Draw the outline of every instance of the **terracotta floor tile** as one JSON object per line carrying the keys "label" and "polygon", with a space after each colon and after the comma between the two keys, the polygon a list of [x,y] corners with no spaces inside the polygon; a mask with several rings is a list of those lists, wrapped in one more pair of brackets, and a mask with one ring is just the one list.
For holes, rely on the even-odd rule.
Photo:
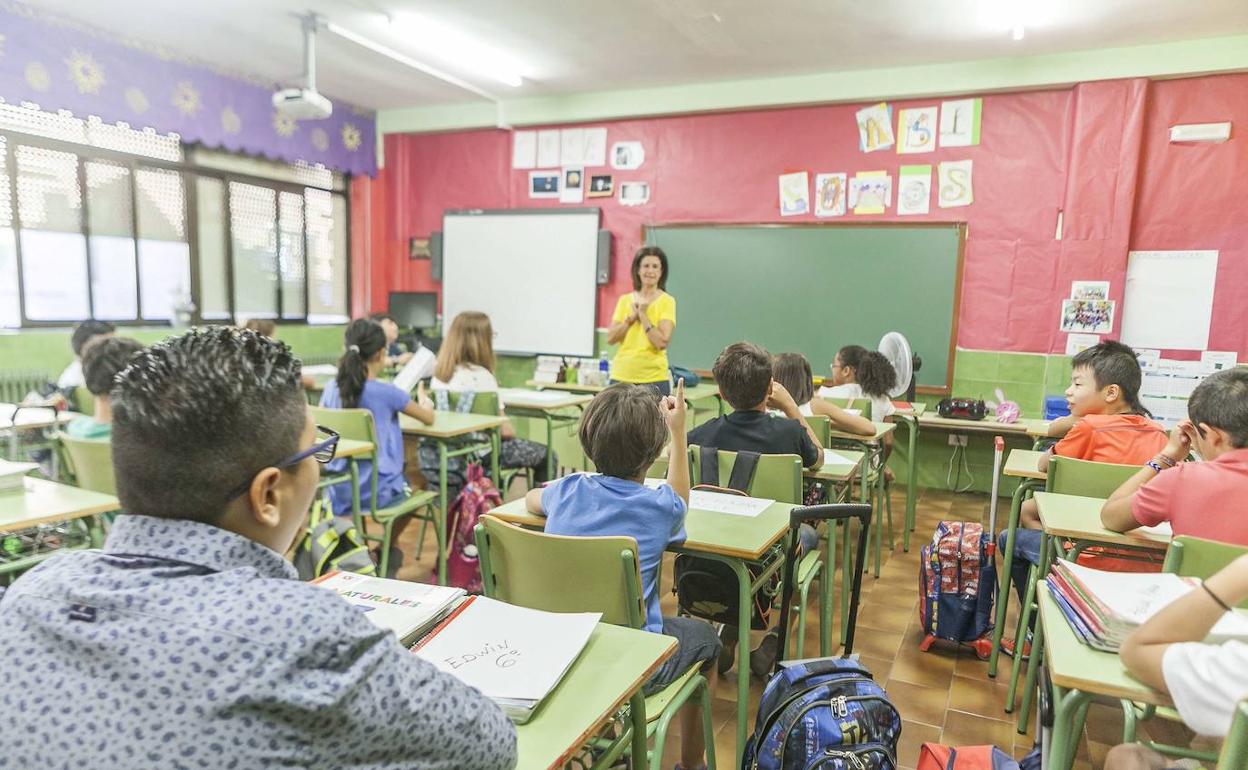
{"label": "terracotta floor tile", "polygon": [[892,659],[896,656],[902,640],[902,632],[878,631],[864,628],[861,633],[855,632],[854,651],[866,655],[888,659]]}
{"label": "terracotta floor tile", "polygon": [[985,678],[970,678],[954,674],[950,690],[949,709],[970,713],[992,719],[1003,720],[1010,719],[1004,710],[1006,692],[1008,688],[1002,684],[995,683]]}
{"label": "terracotta floor tile", "polygon": [[891,678],[885,689],[891,701],[898,710],[903,720],[921,723],[935,727],[942,727],[949,700],[949,691],[944,688],[928,688]]}
{"label": "terracotta floor tile", "polygon": [[912,768],[917,765],[920,749],[923,743],[931,742],[939,743],[941,739],[941,728],[921,723],[902,720],[902,732],[897,747],[897,758],[899,766]]}
{"label": "terracotta floor tile", "polygon": [[953,675],[952,660],[948,661],[947,667],[939,658],[917,659],[910,656],[900,656],[894,661],[890,671],[889,682],[901,681],[928,687],[937,687],[949,689]]}
{"label": "terracotta floor tile", "polygon": [[860,608],[857,618],[857,628],[862,629],[872,629],[881,631],[904,632],[916,613],[913,608],[894,604],[873,601]]}
{"label": "terracotta floor tile", "polygon": [[992,744],[1001,747],[1013,746],[1015,741],[1015,731],[1012,723],[994,720],[960,711],[949,711],[946,716],[941,742],[951,746]]}

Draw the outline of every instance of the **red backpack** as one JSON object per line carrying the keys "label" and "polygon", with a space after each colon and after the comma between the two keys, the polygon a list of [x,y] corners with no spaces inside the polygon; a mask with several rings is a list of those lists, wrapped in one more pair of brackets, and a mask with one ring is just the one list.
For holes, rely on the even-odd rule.
{"label": "red backpack", "polygon": [[480,517],[502,504],[501,495],[479,463],[470,463],[465,472],[465,484],[451,505],[447,515],[449,520],[447,568],[448,584],[476,594],[482,593],[482,582],[477,550],[474,538],[474,530]]}
{"label": "red backpack", "polygon": [[934,743],[924,743],[921,748],[918,762],[917,770],[1019,770],[1020,766],[1012,757],[998,748],[990,745],[963,747],[956,748]]}

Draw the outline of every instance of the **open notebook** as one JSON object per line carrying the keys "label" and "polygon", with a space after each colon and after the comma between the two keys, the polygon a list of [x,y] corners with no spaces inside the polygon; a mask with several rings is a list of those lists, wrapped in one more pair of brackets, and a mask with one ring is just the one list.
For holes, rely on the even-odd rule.
{"label": "open notebook", "polygon": [[368,576],[345,572],[332,572],[314,581],[318,585],[333,591],[358,608],[377,626],[393,631],[400,642],[407,646],[426,633],[453,610],[465,595],[463,589]]}
{"label": "open notebook", "polygon": [[554,689],[585,647],[601,613],[554,613],[524,608],[480,596],[469,598],[445,621],[413,648],[413,653],[478,690],[498,704],[513,722],[526,723],[545,697]]}

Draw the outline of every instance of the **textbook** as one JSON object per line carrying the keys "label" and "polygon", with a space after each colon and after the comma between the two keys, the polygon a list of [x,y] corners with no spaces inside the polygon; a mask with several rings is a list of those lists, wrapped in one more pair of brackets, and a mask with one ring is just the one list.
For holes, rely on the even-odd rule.
{"label": "textbook", "polygon": [[379,627],[393,631],[401,643],[407,646],[426,633],[449,614],[465,595],[463,589],[335,571],[316,579],[315,584],[333,591],[366,614],[369,620]]}
{"label": "textbook", "polygon": [[14,462],[0,459],[0,491],[18,490],[24,488],[24,479],[27,473],[39,467],[36,463]]}
{"label": "textbook", "polygon": [[601,617],[601,613],[553,613],[520,607],[480,596],[469,598],[442,623],[412,649],[413,653],[478,690],[498,704],[512,721],[522,724],[528,721],[546,696],[555,688],[583,650]]}
{"label": "textbook", "polygon": [[[1117,652],[1128,634],[1165,607],[1198,587],[1201,581],[1192,577],[1184,577],[1171,573],[1125,573],[1092,569],[1058,558],[1046,579],[1055,600],[1076,634],[1083,642],[1096,649]],[[1214,643],[1234,639],[1248,641],[1248,612],[1236,610],[1225,615],[1214,625],[1206,641]]]}

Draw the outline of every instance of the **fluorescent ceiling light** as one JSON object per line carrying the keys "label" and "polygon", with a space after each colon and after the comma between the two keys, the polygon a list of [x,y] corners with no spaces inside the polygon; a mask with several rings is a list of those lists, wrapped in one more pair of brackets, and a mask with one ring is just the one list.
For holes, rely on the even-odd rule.
{"label": "fluorescent ceiling light", "polygon": [[501,51],[427,17],[408,13],[402,13],[392,18],[391,28],[399,32],[412,47],[424,53],[428,53],[463,71],[486,77],[512,87],[522,86],[523,78],[520,65]]}

